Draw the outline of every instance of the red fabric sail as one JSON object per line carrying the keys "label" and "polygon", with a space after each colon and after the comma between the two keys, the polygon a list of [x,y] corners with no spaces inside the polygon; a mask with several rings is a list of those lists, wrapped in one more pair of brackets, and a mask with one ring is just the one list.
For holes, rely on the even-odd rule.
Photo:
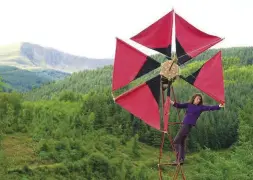
{"label": "red fabric sail", "polygon": [[219,102],[221,103],[225,103],[224,80],[222,62],[221,55],[221,51],[220,51],[216,54],[209,60],[199,69],[191,75],[184,79],[188,82],[214,99]]}
{"label": "red fabric sail", "polygon": [[128,44],[122,40],[118,38],[116,38],[116,50],[114,64],[113,69],[112,86],[112,90],[116,90],[126,85],[137,78],[155,69],[160,66],[160,63],[156,61],[150,57],[141,52],[132,46]]}
{"label": "red fabric sail", "polygon": [[184,19],[182,17],[175,13],[175,21],[176,41],[176,51],[178,59],[178,63],[181,65],[193,58],[219,42],[224,40],[219,37],[212,35],[206,33],[198,29],[189,23]]}
{"label": "red fabric sail", "polygon": [[138,43],[151,49],[155,50],[168,56],[169,57],[171,57],[171,50],[172,36],[173,16],[174,10],[173,10],[168,13],[149,26],[145,29],[140,32],[136,35],[131,38],[134,41]]}
{"label": "red fabric sail", "polygon": [[160,81],[159,76],[156,76],[156,77],[142,84],[120,96],[115,99],[115,102],[128,111],[145,122],[145,123],[158,130],[160,130],[160,120],[159,105],[158,105],[160,94]]}

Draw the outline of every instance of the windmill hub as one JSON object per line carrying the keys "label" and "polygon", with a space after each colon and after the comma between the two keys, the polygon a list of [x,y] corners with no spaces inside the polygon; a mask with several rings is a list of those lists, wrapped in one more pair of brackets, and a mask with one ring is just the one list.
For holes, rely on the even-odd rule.
{"label": "windmill hub", "polygon": [[160,75],[161,75],[166,78],[170,81],[174,79],[179,75],[179,67],[175,62],[174,60],[170,60],[172,61],[167,61],[163,63],[162,63]]}

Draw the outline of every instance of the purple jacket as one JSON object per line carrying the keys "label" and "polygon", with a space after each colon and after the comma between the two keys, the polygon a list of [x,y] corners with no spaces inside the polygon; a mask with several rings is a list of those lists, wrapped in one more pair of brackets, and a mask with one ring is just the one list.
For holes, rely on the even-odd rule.
{"label": "purple jacket", "polygon": [[187,108],[183,123],[186,124],[190,124],[195,126],[196,124],[196,122],[200,115],[203,111],[212,111],[222,109],[218,106],[220,105],[212,106],[200,105],[196,105],[189,103],[182,103],[184,104],[176,103],[176,101],[173,105],[174,107],[179,108]]}

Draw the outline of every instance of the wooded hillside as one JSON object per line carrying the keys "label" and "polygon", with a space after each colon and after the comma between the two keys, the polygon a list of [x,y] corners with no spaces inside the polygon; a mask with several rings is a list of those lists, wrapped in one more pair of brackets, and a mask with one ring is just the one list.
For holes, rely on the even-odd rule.
{"label": "wooded hillside", "polygon": [[[98,70],[78,72],[61,81],[47,85],[41,88],[25,94],[7,93],[0,94],[1,166],[0,175],[9,179],[37,179],[50,176],[63,179],[154,179],[158,178],[157,166],[161,134],[136,118],[132,118],[129,113],[114,103],[111,94],[111,79],[112,67],[108,66]],[[247,48],[242,48],[223,58],[226,99],[226,109],[202,114],[198,121],[197,127],[193,129],[190,137],[187,142],[188,157],[184,166],[187,179],[215,179],[219,180],[228,179],[249,179],[253,176],[252,171],[248,171],[252,163],[251,151],[252,141],[252,110],[253,66],[250,57],[239,58],[237,52],[244,53],[251,50]],[[181,80],[175,84],[175,91],[177,99],[181,102],[188,101],[192,94],[199,91]],[[205,61],[194,61],[182,70],[182,74],[190,73],[202,65]],[[175,109],[171,107],[170,121],[178,121]],[[205,104],[217,104],[211,98],[204,96]],[[166,139],[165,151],[168,156],[168,140]],[[175,136],[177,127],[172,129]],[[179,117],[183,118],[184,112],[182,111]],[[17,143],[20,148],[15,147]]]}

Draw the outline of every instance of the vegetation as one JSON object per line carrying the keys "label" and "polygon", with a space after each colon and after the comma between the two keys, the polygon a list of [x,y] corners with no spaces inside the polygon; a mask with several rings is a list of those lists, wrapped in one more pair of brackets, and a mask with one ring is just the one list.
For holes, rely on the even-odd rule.
{"label": "vegetation", "polygon": [[1,76],[5,85],[3,90],[6,92],[16,91],[21,92],[26,92],[33,89],[33,88],[37,88],[44,84],[45,84],[59,80],[63,79],[71,74],[53,70],[29,70],[19,69],[15,67],[9,66],[0,66],[0,78]]}
{"label": "vegetation", "polygon": [[[1,92],[0,97],[0,118],[1,146],[0,153],[1,163],[0,176],[6,179],[45,179],[50,177],[53,179],[158,179],[157,166],[161,134],[145,124],[114,103],[111,94],[111,79],[112,67],[108,66],[97,70],[93,70],[76,73],[69,77],[23,94]],[[199,179],[206,180],[210,179],[223,180],[251,179],[253,175],[249,170],[252,165],[251,149],[253,145],[252,138],[253,127],[252,116],[253,96],[251,92],[253,87],[253,66],[248,60],[237,57],[238,52],[223,58],[226,95],[226,109],[202,114],[197,125],[193,130],[187,142],[187,159],[184,168],[187,179]],[[182,80],[180,80],[174,85],[177,100],[181,102],[187,101],[193,92],[200,92]],[[202,65],[204,61],[196,60],[182,70],[183,76],[191,73]],[[178,121],[175,108],[171,108],[170,121]],[[165,139],[166,144],[164,151],[166,157],[170,155],[168,139]],[[217,102],[204,95],[206,104],[214,104]],[[163,176],[168,178],[174,168],[167,168]],[[178,127],[172,127],[172,133],[174,136]],[[250,50],[245,48],[240,50],[246,52]],[[180,118],[185,114],[181,111]],[[133,86],[140,82],[135,82]]]}

